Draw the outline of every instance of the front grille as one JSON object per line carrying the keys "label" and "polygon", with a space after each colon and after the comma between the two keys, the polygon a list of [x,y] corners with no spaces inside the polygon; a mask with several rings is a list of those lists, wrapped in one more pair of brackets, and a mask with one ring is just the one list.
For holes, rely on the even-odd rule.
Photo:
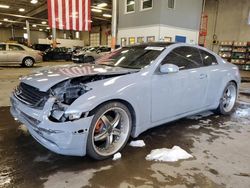
{"label": "front grille", "polygon": [[21,82],[18,87],[14,90],[14,94],[17,99],[23,103],[32,107],[42,108],[44,105],[49,96],[48,92],[45,92],[39,91],[39,89]]}

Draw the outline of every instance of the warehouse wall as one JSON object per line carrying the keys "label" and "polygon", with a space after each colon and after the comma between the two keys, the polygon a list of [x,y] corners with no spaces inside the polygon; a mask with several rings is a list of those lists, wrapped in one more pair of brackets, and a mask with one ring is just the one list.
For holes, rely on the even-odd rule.
{"label": "warehouse wall", "polygon": [[186,37],[186,42],[196,44],[198,43],[198,36],[203,0],[175,0],[175,5],[174,9],[168,8],[168,0],[153,0],[153,8],[148,10],[141,10],[141,1],[135,1],[135,12],[129,13],[125,13],[125,5],[126,5],[124,0],[119,0],[119,7],[118,30],[118,39],[117,43],[121,45],[121,40],[126,40],[128,45],[129,39],[140,37],[144,37],[144,41],[147,42],[147,38],[150,36],[155,37],[155,41],[163,41],[165,37],[171,38],[172,42],[174,42],[177,35],[180,36]]}
{"label": "warehouse wall", "polygon": [[[208,34],[206,38],[207,47],[214,50],[216,52],[218,52],[218,44],[214,45],[212,44],[213,40],[213,35],[216,35],[218,41],[250,41],[250,25],[248,25],[248,21],[250,2],[249,0],[207,0],[206,2],[205,13],[208,14]],[[218,14],[216,14],[217,10],[218,5]],[[216,21],[216,16],[217,18],[217,24]]]}
{"label": "warehouse wall", "polygon": [[[107,31],[110,30],[111,26],[109,25],[105,25],[101,26],[94,26],[91,31],[92,33],[96,33],[96,32],[100,33],[100,40],[101,45],[107,45]],[[41,39],[45,39],[48,37],[48,33],[44,32],[36,31],[31,31],[31,42],[32,44],[37,43],[39,38]],[[12,34],[11,28],[6,28],[0,27],[0,42],[5,42],[9,40],[12,36],[11,32]],[[64,37],[64,33],[66,33],[66,38],[68,38],[73,37],[75,40],[75,32],[73,31],[63,31],[57,30],[57,38],[59,38],[63,39]],[[89,38],[90,33],[88,32],[80,32],[79,40],[83,40],[86,46],[90,44]],[[26,30],[20,29],[15,29],[15,37],[23,37],[23,34],[26,33]]]}
{"label": "warehouse wall", "polygon": [[[9,40],[9,38],[13,37],[12,36],[12,33],[11,28],[0,28],[0,42],[5,42]],[[31,31],[31,43],[38,43],[38,38],[46,38],[47,36],[48,35],[44,32],[36,31]],[[26,33],[26,31],[22,29],[15,29],[14,32],[14,36],[17,37],[21,37],[25,36],[22,34]]]}
{"label": "warehouse wall", "polygon": [[[166,7],[168,7],[168,1],[164,0],[162,0],[161,4],[160,9],[161,7],[160,13],[161,11],[160,19],[160,23],[162,24],[183,28],[194,30],[199,30],[201,14],[202,10],[202,0],[176,0],[174,9],[170,9]],[[155,0],[157,3],[158,4],[158,0]]]}
{"label": "warehouse wall", "polygon": [[119,0],[119,28],[124,28],[141,26],[159,24],[168,25],[176,27],[198,30],[199,28],[200,18],[202,7],[202,0],[176,0],[174,9],[169,9],[167,5],[168,5],[168,0],[153,0],[153,9],[142,11],[140,9],[140,5],[141,1],[135,1],[135,12],[127,14],[125,12],[125,0]]}

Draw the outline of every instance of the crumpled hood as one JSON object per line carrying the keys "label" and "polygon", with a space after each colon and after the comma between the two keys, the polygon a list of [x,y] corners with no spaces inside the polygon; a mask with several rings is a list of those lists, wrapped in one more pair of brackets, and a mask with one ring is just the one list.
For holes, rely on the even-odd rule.
{"label": "crumpled hood", "polygon": [[118,75],[125,74],[134,72],[138,72],[138,70],[122,68],[118,67],[113,67],[102,65],[95,65],[87,64],[77,65],[73,64],[75,65],[66,65],[50,67],[47,67],[35,70],[35,72],[27,76],[25,76],[21,78],[21,82],[23,82],[27,84],[37,88],[41,91],[46,91],[56,84],[65,80],[78,77],[94,75],[107,75],[120,74]]}

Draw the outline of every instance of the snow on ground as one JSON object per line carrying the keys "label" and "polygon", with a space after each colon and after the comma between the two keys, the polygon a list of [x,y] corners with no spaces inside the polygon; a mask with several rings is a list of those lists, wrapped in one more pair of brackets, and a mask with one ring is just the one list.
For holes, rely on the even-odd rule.
{"label": "snow on ground", "polygon": [[188,128],[193,129],[200,129],[201,126],[199,125],[191,125],[193,126],[189,126]]}
{"label": "snow on ground", "polygon": [[138,140],[134,141],[131,141],[129,145],[133,147],[144,147],[145,146],[145,142],[142,140]]}
{"label": "snow on ground", "polygon": [[214,113],[210,111],[206,111],[192,116],[187,117],[187,119],[199,120],[199,119],[210,116],[210,115],[214,114]]}
{"label": "snow on ground", "polygon": [[188,159],[194,157],[188,153],[184,150],[178,146],[174,146],[172,149],[164,148],[152,150],[150,154],[146,156],[146,160],[153,161],[171,162],[175,162],[182,159]]}
{"label": "snow on ground", "polygon": [[25,125],[21,124],[18,128],[18,130],[25,134],[26,135],[30,134],[29,133],[28,129]]}
{"label": "snow on ground", "polygon": [[114,154],[112,161],[113,159],[114,161],[120,159],[122,157],[121,153],[117,152],[119,153]]}

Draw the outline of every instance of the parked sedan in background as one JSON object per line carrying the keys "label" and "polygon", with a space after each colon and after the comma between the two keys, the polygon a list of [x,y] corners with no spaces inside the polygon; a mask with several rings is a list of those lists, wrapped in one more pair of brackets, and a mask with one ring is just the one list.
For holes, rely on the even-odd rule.
{"label": "parked sedan in background", "polygon": [[72,50],[68,48],[62,47],[58,47],[56,48],[50,48],[46,50],[45,51],[43,56],[43,60],[46,61],[61,60],[70,61],[72,57]]}
{"label": "parked sedan in background", "polygon": [[46,44],[36,44],[32,45],[32,48],[36,50],[42,51],[43,52],[52,47],[50,46],[52,45]]}
{"label": "parked sedan in background", "polygon": [[110,52],[111,50],[111,48],[110,47],[106,47],[102,46],[103,47],[97,47],[87,48],[87,49],[85,48],[79,52],[74,54],[73,53],[72,59],[74,63],[89,63],[93,62],[104,55]]}
{"label": "parked sedan in background", "polygon": [[6,64],[4,65],[15,64],[21,64],[22,66],[31,67],[37,62],[41,62],[42,60],[42,54],[40,51],[34,50],[30,48],[20,44],[10,43],[0,43],[0,64]]}
{"label": "parked sedan in background", "polygon": [[118,49],[103,57],[94,65],[86,64],[55,67],[48,70],[44,70],[22,78],[20,84],[11,96],[11,112],[14,117],[27,126],[31,134],[40,144],[59,154],[84,156],[86,154],[98,160],[110,157],[119,151],[124,147],[130,136],[136,137],[147,129],[175,120],[207,110],[214,110],[218,113],[228,115],[233,111],[240,85],[240,76],[237,66],[228,63],[214,53],[202,47],[187,44],[155,43],[149,43]]}

